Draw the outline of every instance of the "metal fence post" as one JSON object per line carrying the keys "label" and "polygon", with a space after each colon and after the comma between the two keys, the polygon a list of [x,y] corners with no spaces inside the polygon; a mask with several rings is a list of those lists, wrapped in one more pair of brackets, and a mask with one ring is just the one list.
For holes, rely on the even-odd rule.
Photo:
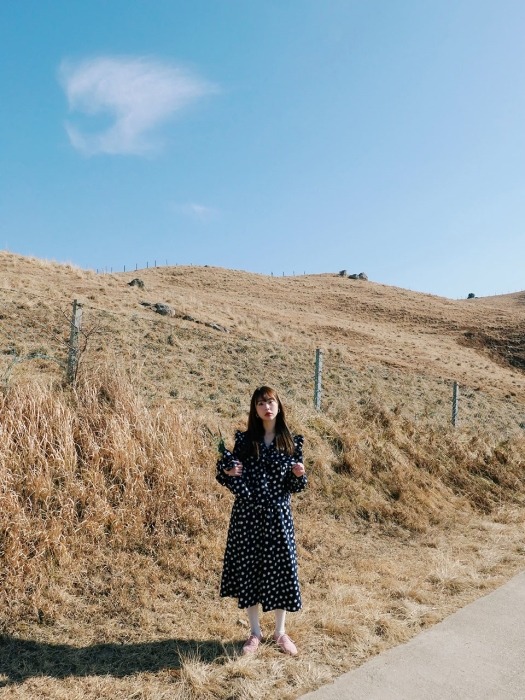
{"label": "metal fence post", "polygon": [[76,377],[78,366],[79,338],[82,322],[82,305],[76,300],[74,300],[72,314],[68,356],[67,369],[67,381],[73,383]]}
{"label": "metal fence post", "polygon": [[456,428],[458,420],[459,396],[459,387],[458,383],[454,380],[453,387],[452,412],[452,425]]}
{"label": "metal fence post", "polygon": [[315,372],[314,404],[316,410],[320,410],[321,404],[322,378],[323,353],[321,349],[316,349]]}

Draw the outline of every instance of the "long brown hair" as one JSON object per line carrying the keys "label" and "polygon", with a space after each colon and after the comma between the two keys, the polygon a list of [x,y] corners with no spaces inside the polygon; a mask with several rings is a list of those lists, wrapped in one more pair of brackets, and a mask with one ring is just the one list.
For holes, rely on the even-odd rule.
{"label": "long brown hair", "polygon": [[264,385],[255,390],[251,398],[247,429],[250,446],[250,455],[259,457],[259,444],[264,437],[265,432],[262,421],[257,414],[256,405],[259,400],[266,400],[273,399],[277,401],[278,405],[278,412],[276,417],[275,432],[275,443],[278,450],[292,456],[296,448],[290,431],[286,423],[285,412],[284,407],[275,389]]}

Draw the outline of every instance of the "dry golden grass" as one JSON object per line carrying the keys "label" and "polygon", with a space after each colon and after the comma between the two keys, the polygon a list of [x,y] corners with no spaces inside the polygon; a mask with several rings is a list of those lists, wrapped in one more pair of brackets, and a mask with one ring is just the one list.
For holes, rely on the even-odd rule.
{"label": "dry golden grass", "polygon": [[[525,517],[524,434],[525,376],[512,362],[521,359],[515,339],[522,326],[522,295],[465,301],[453,301],[328,275],[277,279],[212,268],[158,268],[131,274],[105,275],[1,253],[0,372],[5,390],[0,395],[0,620],[0,698],[151,698],[293,698],[387,648],[404,640],[512,576],[525,562],[522,534]],[[252,388],[263,381],[276,385],[287,400],[293,429],[305,435],[310,488],[294,500],[304,610],[289,617],[289,630],[302,650],[298,659],[284,658],[267,643],[256,658],[239,657],[239,643],[247,633],[245,617],[232,600],[218,600],[218,585],[231,497],[213,481],[218,429],[230,440],[234,429],[243,425]],[[84,326],[92,331],[75,388],[63,385],[64,342],[72,298],[84,302]],[[325,348],[323,411],[312,408],[313,349]],[[449,428],[451,379],[461,381],[460,429]],[[164,318],[141,306],[141,301],[170,303],[176,313]],[[126,285],[135,275],[145,280],[144,291]],[[219,322],[228,334],[202,325]],[[271,632],[271,615],[263,617],[263,628]]]}

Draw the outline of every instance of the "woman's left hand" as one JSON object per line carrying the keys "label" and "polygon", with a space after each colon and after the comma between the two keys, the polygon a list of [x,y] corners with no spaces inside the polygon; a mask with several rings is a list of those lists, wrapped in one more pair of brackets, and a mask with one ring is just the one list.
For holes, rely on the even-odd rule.
{"label": "woman's left hand", "polygon": [[292,470],[293,474],[297,477],[302,477],[305,473],[305,469],[304,464],[300,463],[296,463],[292,466]]}

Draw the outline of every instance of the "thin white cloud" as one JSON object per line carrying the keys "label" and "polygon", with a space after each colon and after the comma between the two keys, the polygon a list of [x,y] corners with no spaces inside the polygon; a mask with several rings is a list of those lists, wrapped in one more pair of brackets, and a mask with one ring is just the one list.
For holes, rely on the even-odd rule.
{"label": "thin white cloud", "polygon": [[171,208],[175,213],[184,215],[185,216],[202,222],[206,222],[216,218],[219,214],[219,210],[214,208],[193,202],[186,203],[171,204]]}
{"label": "thin white cloud", "polygon": [[76,125],[71,121],[66,122],[66,129],[72,146],[86,155],[101,154],[143,154],[154,149],[153,133],[155,128],[170,118],[174,113],[203,96],[217,92],[217,88],[180,67],[144,57],[113,57],[108,56],[88,59],[78,62],[66,60],[60,65],[59,76],[68,100],[70,111],[76,111],[85,115],[110,117],[110,125],[92,132],[88,128]]}

